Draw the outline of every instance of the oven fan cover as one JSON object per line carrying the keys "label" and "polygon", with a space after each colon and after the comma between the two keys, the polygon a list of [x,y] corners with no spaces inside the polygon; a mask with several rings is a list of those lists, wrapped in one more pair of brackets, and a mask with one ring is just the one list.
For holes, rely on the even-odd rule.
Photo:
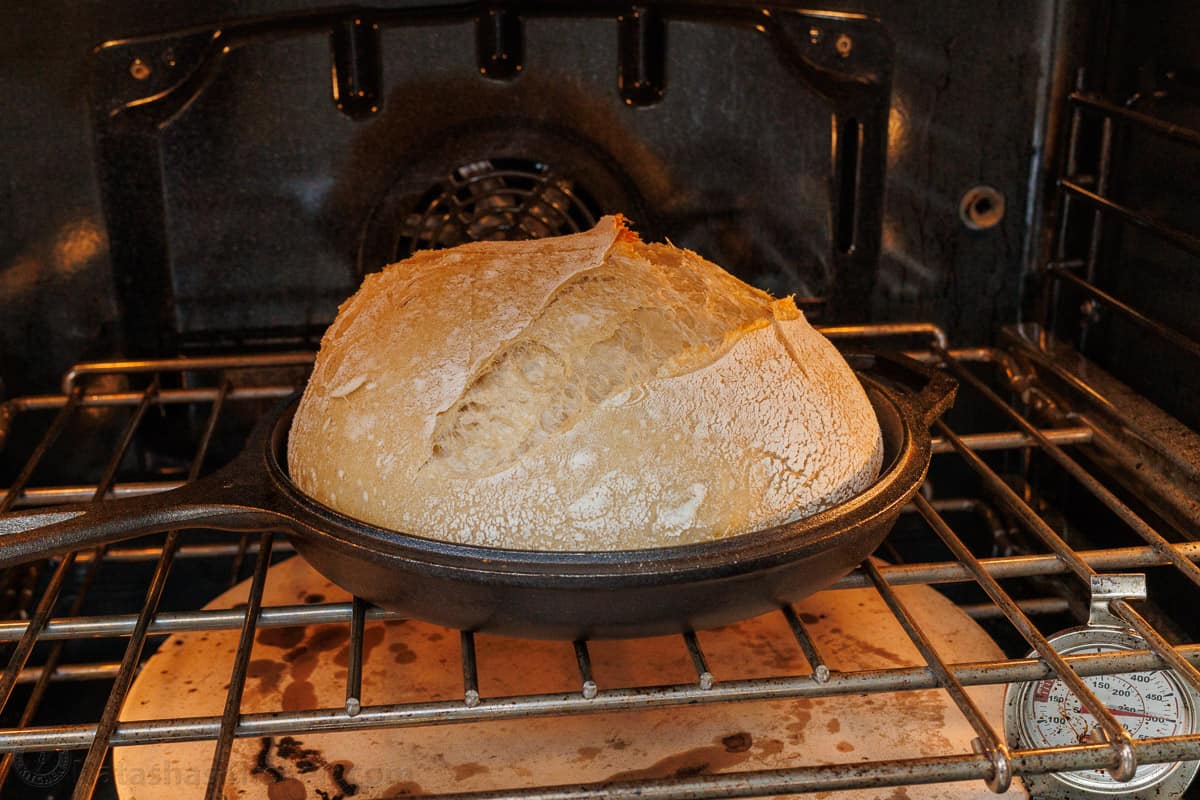
{"label": "oven fan cover", "polygon": [[394,252],[395,258],[402,259],[419,250],[444,248],[474,241],[541,238],[580,232],[591,229],[601,214],[587,190],[543,161],[517,158],[500,158],[478,161],[457,167],[442,183],[433,187],[418,201],[417,208],[399,224]]}
{"label": "oven fan cover", "polygon": [[362,220],[357,245],[357,272],[360,277],[402,260],[421,250],[446,248],[475,241],[543,238],[589,230],[605,213],[623,213],[635,221],[644,236],[660,236],[638,182],[632,177],[630,164],[613,156],[603,146],[549,126],[515,123],[498,128],[469,126],[437,132],[426,149],[409,152],[393,151],[376,156],[389,162],[387,169],[378,163],[369,173],[392,172],[392,180],[372,191],[377,192]]}

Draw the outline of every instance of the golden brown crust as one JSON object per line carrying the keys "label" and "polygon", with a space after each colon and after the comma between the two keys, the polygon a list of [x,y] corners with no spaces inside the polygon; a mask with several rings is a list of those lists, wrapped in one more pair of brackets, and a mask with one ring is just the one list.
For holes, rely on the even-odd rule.
{"label": "golden brown crust", "polygon": [[590,232],[550,240],[480,243],[413,257],[367,279],[328,331],[294,424],[288,452],[291,474],[301,489],[335,509],[380,526],[446,540],[503,547],[596,550],[661,546],[728,536],[815,512],[859,492],[876,476],[882,454],[878,426],[862,388],[832,346],[809,326],[789,298],[775,300],[687,250],[640,242],[618,218],[606,217]]}

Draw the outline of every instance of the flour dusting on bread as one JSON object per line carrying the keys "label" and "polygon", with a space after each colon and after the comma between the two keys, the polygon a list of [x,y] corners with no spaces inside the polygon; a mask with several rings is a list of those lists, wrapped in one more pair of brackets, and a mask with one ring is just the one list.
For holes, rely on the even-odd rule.
{"label": "flour dusting on bread", "polygon": [[368,278],[327,332],[289,440],[289,467],[301,490],[339,510],[378,526],[439,539],[509,548],[555,550],[635,549],[722,538],[817,512],[856,494],[876,478],[882,456],[880,432],[870,402],[845,361],[807,322],[789,298],[775,300],[688,250],[642,242],[616,217],[605,217],[591,232],[528,242],[486,242],[419,254]]}

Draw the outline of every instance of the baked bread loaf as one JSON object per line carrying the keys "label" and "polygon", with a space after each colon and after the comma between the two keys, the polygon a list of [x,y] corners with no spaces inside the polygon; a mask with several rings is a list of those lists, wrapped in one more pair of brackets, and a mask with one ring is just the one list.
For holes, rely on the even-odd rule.
{"label": "baked bread loaf", "polygon": [[872,482],[881,466],[882,438],[874,412],[857,378],[829,342],[810,327],[790,298],[775,300],[687,250],[642,242],[616,217],[605,217],[590,232],[525,242],[484,242],[419,254],[367,277],[327,331],[289,435],[288,460],[291,477],[304,493],[345,514],[378,526],[439,540],[515,549],[593,551],[668,546],[732,536],[815,513],[849,498]]}

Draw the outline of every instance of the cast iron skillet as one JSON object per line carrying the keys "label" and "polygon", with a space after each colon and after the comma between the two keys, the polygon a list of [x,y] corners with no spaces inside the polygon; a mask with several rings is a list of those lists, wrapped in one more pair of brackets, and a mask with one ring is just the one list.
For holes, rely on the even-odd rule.
{"label": "cast iron skillet", "polygon": [[224,468],[190,484],[161,494],[0,515],[0,567],[160,531],[199,527],[233,531],[283,530],[312,566],[345,589],[386,609],[456,628],[532,637],[572,639],[653,635],[716,626],[769,611],[818,591],[855,567],[878,546],[923,480],[931,457],[929,426],[953,401],[957,384],[945,374],[900,357],[869,354],[848,356],[875,409],[885,441],[884,468],[875,483],[849,501],[812,516],[780,526],[712,542],[651,549],[602,552],[556,552],[513,550],[453,544],[387,530],[345,516],[304,495],[289,479],[286,469],[286,440],[298,399],[291,399],[255,429],[243,452]]}

